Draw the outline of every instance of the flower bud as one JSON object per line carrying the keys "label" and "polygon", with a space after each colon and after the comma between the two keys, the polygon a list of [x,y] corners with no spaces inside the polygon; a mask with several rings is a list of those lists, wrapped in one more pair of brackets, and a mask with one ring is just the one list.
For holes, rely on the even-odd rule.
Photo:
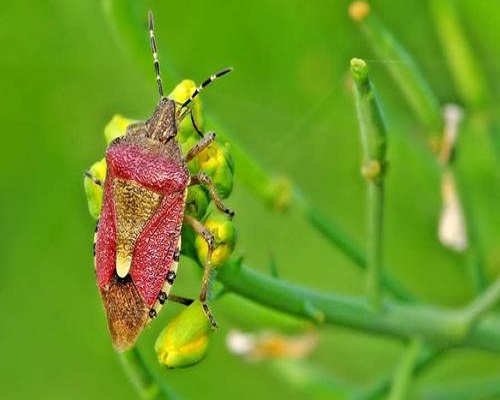
{"label": "flower bud", "polygon": [[468,237],[465,220],[464,212],[456,186],[455,180],[452,174],[449,172],[443,174],[441,187],[442,193],[442,207],[438,230],[438,236],[441,243],[446,246],[456,251],[461,252],[465,251],[468,246]]}
{"label": "flower bud", "polygon": [[349,15],[353,20],[358,22],[363,20],[364,19],[369,15],[370,11],[370,7],[368,3],[364,1],[353,1],[349,7],[348,11]]}
{"label": "flower bud", "polygon": [[127,129],[130,124],[137,122],[138,121],[129,119],[117,114],[111,120],[106,126],[104,130],[104,134],[106,139],[107,145],[113,140],[118,137],[125,135]]}
{"label": "flower bud", "polygon": [[186,199],[185,213],[193,217],[198,220],[200,220],[205,216],[208,206],[210,200],[207,192],[203,187],[198,185],[199,186],[192,186],[188,188],[188,193]]}
{"label": "flower bud", "polygon": [[[190,80],[184,80],[179,84],[177,85],[169,95],[170,98],[181,104],[185,102],[196,90],[196,85],[194,81]],[[182,145],[188,138],[193,137],[198,140],[198,136],[191,122],[191,118],[188,116],[180,123],[178,131],[177,139]],[[199,97],[196,97],[190,106],[193,113],[194,118],[199,129],[202,129],[203,122],[201,108],[201,102]]]}
{"label": "flower bud", "polygon": [[200,302],[197,300],[187,307],[165,327],[158,337],[155,343],[155,349],[159,363],[169,368],[180,368],[190,366],[195,364],[202,360],[206,354],[208,347],[208,334],[211,328],[211,325]]}
{"label": "flower bud", "polygon": [[[98,219],[101,211],[102,203],[103,191],[102,187],[95,183],[93,180],[86,176],[84,179],[84,187],[87,197],[89,211],[93,218]],[[99,161],[93,164],[89,170],[89,172],[94,178],[100,180],[98,181],[104,182],[106,175],[106,164],[105,157]]]}
{"label": "flower bud", "polygon": [[230,153],[230,145],[227,143],[224,145],[214,142],[198,156],[200,170],[208,174],[215,186],[219,195],[223,198],[227,198],[231,193],[233,186],[233,179],[234,163]]}
{"label": "flower bud", "polygon": [[[232,222],[221,215],[215,215],[213,216],[209,216],[204,223],[205,227],[212,233],[215,239],[215,243],[216,247],[212,254],[211,259],[212,264],[214,267],[218,267],[228,260],[234,249],[237,238],[237,232]],[[202,237],[198,235],[195,240],[195,248],[198,259],[202,264],[206,261],[208,250],[208,246],[206,242]]]}

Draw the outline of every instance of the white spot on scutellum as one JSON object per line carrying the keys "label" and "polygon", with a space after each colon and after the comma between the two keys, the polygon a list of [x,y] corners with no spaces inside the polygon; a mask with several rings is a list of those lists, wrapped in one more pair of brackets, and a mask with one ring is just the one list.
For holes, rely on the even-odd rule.
{"label": "white spot on scutellum", "polygon": [[121,278],[123,278],[129,273],[131,266],[132,259],[130,254],[123,254],[123,252],[117,252],[116,257],[116,271],[117,275]]}
{"label": "white spot on scutellum", "polygon": [[439,223],[438,234],[439,239],[442,244],[456,251],[463,251],[467,249],[468,241],[463,210],[456,189],[455,182],[450,172],[443,173],[441,188],[442,190],[442,200],[443,204]]}

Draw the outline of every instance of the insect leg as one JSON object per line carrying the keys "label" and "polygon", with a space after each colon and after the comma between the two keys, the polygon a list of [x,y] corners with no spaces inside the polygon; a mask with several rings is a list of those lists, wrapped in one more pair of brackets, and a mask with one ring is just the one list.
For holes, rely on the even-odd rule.
{"label": "insect leg", "polygon": [[194,300],[192,299],[186,298],[184,297],[171,294],[168,297],[169,300],[173,302],[174,302],[188,306],[194,302]]}
{"label": "insect leg", "polygon": [[99,186],[101,187],[103,186],[103,182],[99,179],[95,178],[91,173],[90,171],[85,171],[84,175],[94,183]]}
{"label": "insect leg", "polygon": [[188,162],[198,155],[204,150],[212,143],[214,142],[216,135],[214,132],[209,132],[204,136],[190,149],[185,158],[186,162]]}
{"label": "insect leg", "polygon": [[207,317],[214,328],[218,326],[206,302],[208,297],[208,293],[210,280],[210,276],[212,269],[211,258],[212,254],[215,249],[215,239],[213,235],[202,223],[190,216],[185,215],[183,220],[187,223],[206,241],[208,247],[207,258],[204,264],[204,271],[199,298]]}
{"label": "insect leg", "polygon": [[195,130],[202,139],[204,136],[203,134],[197,125],[195,118],[194,117],[193,110],[191,107],[189,114],[190,114],[190,118],[193,126]]}
{"label": "insect leg", "polygon": [[209,176],[205,173],[198,173],[191,176],[191,180],[190,185],[202,184],[206,186],[209,192],[211,198],[216,206],[218,210],[227,215],[231,218],[234,217],[235,213],[224,205],[214,185]]}

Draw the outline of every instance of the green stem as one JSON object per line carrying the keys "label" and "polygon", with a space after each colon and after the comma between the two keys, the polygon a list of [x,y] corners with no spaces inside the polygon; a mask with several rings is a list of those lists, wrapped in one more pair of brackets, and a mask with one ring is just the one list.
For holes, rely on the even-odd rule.
{"label": "green stem", "polygon": [[466,261],[468,270],[475,289],[476,293],[482,293],[488,284],[488,279],[486,271],[486,263],[481,243],[477,229],[468,188],[463,175],[459,169],[452,166],[452,170],[456,185],[457,190],[463,210],[468,242],[468,248],[466,252]]}
{"label": "green stem", "polygon": [[483,109],[488,102],[487,86],[485,77],[481,70],[477,61],[463,31],[460,23],[455,1],[449,0],[431,0],[430,7],[441,43],[442,48],[446,56],[453,80],[463,102],[469,107],[476,109]]}
{"label": "green stem", "polygon": [[[367,13],[360,16],[352,12],[352,5],[351,7],[351,16],[360,26],[371,46],[381,60],[386,61],[386,65],[393,78],[398,84],[408,102],[413,109],[415,113],[433,137],[439,137],[443,124],[440,106],[437,97],[415,62],[407,51],[377,17],[373,11],[367,9]],[[368,8],[369,3],[365,3]]]}
{"label": "green stem", "polygon": [[499,303],[500,299],[500,276],[491,286],[478,297],[467,307],[463,311],[463,315],[466,325],[470,328],[486,313],[495,307]]}
{"label": "green stem", "polygon": [[498,399],[500,395],[500,376],[493,376],[470,379],[456,383],[450,384],[446,384],[440,383],[438,387],[424,389],[419,394],[419,398],[426,399],[452,400],[489,399]]}
{"label": "green stem", "polygon": [[351,71],[354,82],[354,89],[357,114],[360,128],[364,167],[363,168],[364,174],[367,181],[368,191],[367,203],[368,207],[368,214],[367,218],[368,226],[367,277],[367,288],[369,297],[374,307],[379,310],[381,303],[382,239],[383,223],[384,185],[386,158],[386,137],[385,128],[372,84],[368,75],[368,68],[365,62],[359,59],[352,59],[351,64]]}
{"label": "green stem", "polygon": [[354,387],[346,382],[331,376],[329,373],[319,366],[301,359],[277,359],[267,363],[268,366],[290,386],[291,386],[298,392],[304,395],[304,398],[313,399],[342,399],[349,398],[349,395],[355,391]]}
{"label": "green stem", "polygon": [[119,358],[124,369],[128,377],[136,389],[141,399],[146,400],[174,400],[178,398],[172,390],[172,389],[157,379],[150,370],[136,347],[124,353],[118,353]]}
{"label": "green stem", "polygon": [[[494,352],[500,352],[500,316],[489,313],[483,316],[477,322],[473,330],[468,331],[459,311],[439,309],[429,306],[417,305],[388,301],[383,302],[383,312],[374,312],[373,308],[363,299],[357,297],[323,293],[286,282],[252,270],[236,262],[229,262],[219,270],[218,279],[231,291],[253,301],[286,313],[311,320],[320,314],[324,323],[340,325],[364,331],[408,340],[416,336],[437,347],[465,346],[484,349]],[[315,316],[311,315],[311,309],[315,310]]]}
{"label": "green stem", "polygon": [[414,374],[415,368],[418,362],[418,358],[423,348],[423,341],[419,338],[413,338],[411,341],[406,350],[395,374],[392,387],[389,396],[389,400],[403,400],[407,398],[412,378]]}
{"label": "green stem", "polygon": [[[292,205],[300,210],[306,220],[331,243],[339,249],[361,268],[366,270],[367,264],[367,258],[363,252],[342,229],[308,201],[301,195],[296,192]],[[410,292],[394,277],[388,271],[381,270],[381,280],[383,287],[397,299],[406,302],[414,302],[418,299]]]}
{"label": "green stem", "polygon": [[[389,374],[354,397],[355,400],[372,400],[380,398],[386,394],[391,389],[391,385],[394,377],[393,374]],[[424,346],[420,351],[414,365],[413,376],[416,377],[420,372],[424,370],[438,358],[443,352]]]}
{"label": "green stem", "polygon": [[[238,145],[236,140],[226,133],[222,127],[217,129],[220,140],[231,142],[231,152],[237,166],[236,177],[257,197],[270,207],[276,211],[291,210],[296,210],[325,238],[333,245],[341,251],[359,267],[365,269],[367,265],[366,255],[354,241],[336,222],[329,218],[316,207],[289,181],[283,178],[275,178],[268,173]],[[381,280],[385,288],[397,299],[408,302],[416,302],[416,297],[388,272],[382,272]]]}

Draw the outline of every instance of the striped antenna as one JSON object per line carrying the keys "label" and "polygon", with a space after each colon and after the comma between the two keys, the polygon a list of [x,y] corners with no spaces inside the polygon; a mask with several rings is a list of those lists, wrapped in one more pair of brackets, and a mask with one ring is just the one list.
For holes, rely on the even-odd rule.
{"label": "striped antenna", "polygon": [[160,71],[160,66],[158,58],[158,54],[156,41],[154,33],[154,19],[152,11],[149,11],[148,14],[149,30],[149,34],[150,38],[153,57],[154,66],[156,74],[156,79],[159,93],[160,97],[164,97],[162,82]]}
{"label": "striped antenna", "polygon": [[198,95],[203,89],[217,79],[225,75],[233,70],[233,68],[227,68],[225,69],[220,71],[212,75],[207,79],[199,86],[198,86],[188,100],[187,100],[182,104],[181,108],[183,108],[189,105]]}

